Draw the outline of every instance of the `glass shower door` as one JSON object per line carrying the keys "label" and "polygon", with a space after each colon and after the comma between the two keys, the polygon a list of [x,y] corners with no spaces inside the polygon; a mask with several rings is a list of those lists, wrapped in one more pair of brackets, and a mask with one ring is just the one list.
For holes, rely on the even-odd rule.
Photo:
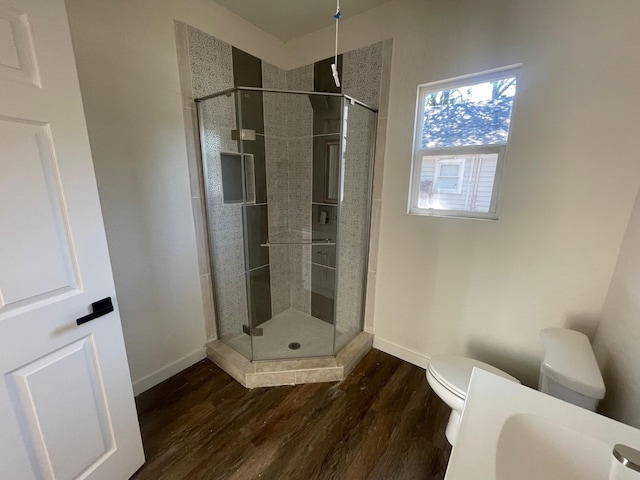
{"label": "glass shower door", "polygon": [[[327,107],[331,103],[324,96],[308,92],[297,93],[265,91],[263,95],[264,115],[264,142],[266,181],[266,222],[267,240],[260,245],[268,250],[270,303],[263,302],[262,312],[268,311],[270,315],[261,317],[255,324],[260,334],[251,336],[254,360],[333,356],[335,277],[335,248],[337,225],[337,181],[339,177],[339,135],[331,136],[334,142],[319,142],[321,135],[315,133],[325,117],[338,116],[335,125],[340,126],[340,99],[334,112]],[[322,203],[315,196],[316,185],[325,178],[325,169],[334,178]],[[256,294],[256,288],[250,283],[249,303]],[[247,216],[249,231],[255,218]]]}
{"label": "glass shower door", "polygon": [[335,354],[363,330],[368,263],[374,150],[377,113],[347,98],[344,105],[343,122],[341,181],[339,200],[339,209],[336,292]]}
{"label": "glass shower door", "polygon": [[238,102],[235,93],[224,93],[198,103],[205,201],[210,259],[212,268],[218,338],[233,347],[248,359],[252,359],[250,338],[245,332],[251,324],[248,303],[247,274],[248,266],[245,237],[245,222],[247,197],[256,196],[255,187],[252,193],[245,183],[246,171],[252,168],[246,164],[256,161],[246,159],[243,153],[243,146],[237,134],[239,126]]}

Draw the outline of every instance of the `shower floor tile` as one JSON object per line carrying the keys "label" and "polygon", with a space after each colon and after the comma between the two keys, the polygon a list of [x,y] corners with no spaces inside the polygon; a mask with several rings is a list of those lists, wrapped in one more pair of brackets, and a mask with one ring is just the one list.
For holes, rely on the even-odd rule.
{"label": "shower floor tile", "polygon": [[[294,309],[290,309],[275,316],[259,326],[263,329],[263,336],[253,336],[253,360],[266,360],[310,357],[333,356],[334,342],[334,329],[333,325]],[[243,354],[251,351],[251,338],[244,333],[224,341]],[[288,345],[294,342],[300,344],[300,348],[295,350],[290,349]],[[336,334],[341,335],[340,330]]]}

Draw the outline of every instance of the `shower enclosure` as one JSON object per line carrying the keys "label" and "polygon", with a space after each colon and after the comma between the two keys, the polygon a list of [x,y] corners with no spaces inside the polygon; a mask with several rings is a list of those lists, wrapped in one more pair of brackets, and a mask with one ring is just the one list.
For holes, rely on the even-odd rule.
{"label": "shower enclosure", "polygon": [[212,266],[218,338],[252,361],[333,356],[362,331],[365,305],[376,110],[346,95],[239,87],[197,99],[210,256]]}

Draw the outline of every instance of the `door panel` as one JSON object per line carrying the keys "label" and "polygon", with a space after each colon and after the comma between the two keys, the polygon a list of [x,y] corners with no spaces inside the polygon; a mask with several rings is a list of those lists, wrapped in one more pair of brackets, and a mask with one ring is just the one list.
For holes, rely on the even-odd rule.
{"label": "door panel", "polygon": [[[33,447],[32,463],[38,464],[42,472],[48,473],[55,479],[75,478],[89,467],[97,467],[114,451],[114,440],[107,407],[104,386],[96,359],[95,345],[90,335],[8,374],[8,389],[17,416],[22,420],[24,427],[23,435]],[[67,424],[68,418],[74,418],[74,423]]]}
{"label": "door panel", "polygon": [[30,29],[29,18],[26,12],[5,4],[0,4],[0,78],[29,83],[40,86],[39,78],[35,60],[35,54]]}
{"label": "door panel", "polygon": [[0,480],[61,479],[123,480],[129,478],[144,461],[117,302],[114,311],[80,326],[75,321],[91,312],[91,304],[106,297],[116,298],[65,8],[63,0],[0,0]]}
{"label": "door panel", "polygon": [[40,299],[77,289],[76,265],[72,258],[65,215],[61,204],[62,200],[53,152],[53,144],[49,126],[19,119],[0,118],[0,204],[9,207],[0,209],[0,224],[15,226],[15,232],[0,236],[0,264],[4,266],[0,273],[0,303],[0,320],[12,308],[35,303]]}

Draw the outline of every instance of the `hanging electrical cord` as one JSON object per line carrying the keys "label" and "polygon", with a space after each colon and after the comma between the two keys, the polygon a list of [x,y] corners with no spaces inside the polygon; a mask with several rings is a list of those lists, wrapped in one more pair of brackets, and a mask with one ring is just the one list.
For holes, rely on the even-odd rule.
{"label": "hanging electrical cord", "polygon": [[338,39],[339,21],[341,17],[340,6],[339,0],[336,0],[336,14],[334,15],[335,21],[335,48],[334,63],[331,65],[332,73],[336,87],[340,88],[340,80],[338,70]]}

